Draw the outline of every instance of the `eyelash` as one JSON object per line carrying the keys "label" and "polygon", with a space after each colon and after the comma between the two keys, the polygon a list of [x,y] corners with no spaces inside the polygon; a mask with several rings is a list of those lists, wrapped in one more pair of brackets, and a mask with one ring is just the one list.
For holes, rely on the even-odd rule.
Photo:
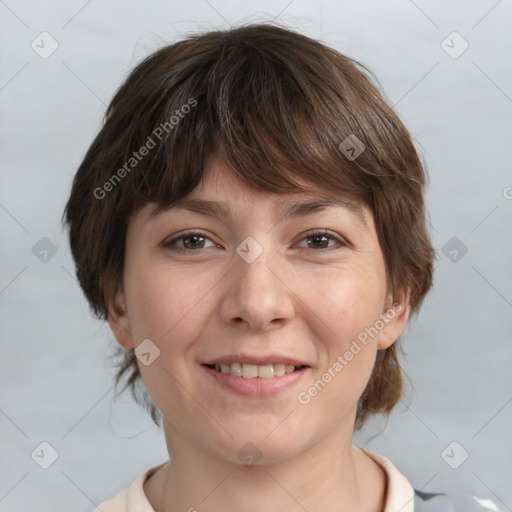
{"label": "eyelash", "polygon": [[[204,233],[197,231],[189,231],[180,234],[169,241],[163,243],[165,248],[169,248],[174,251],[181,254],[189,254],[195,252],[199,252],[207,249],[182,249],[175,246],[176,242],[185,238],[198,235],[211,241]],[[325,231],[315,231],[306,233],[300,241],[318,236],[326,237],[330,240],[336,241],[342,246],[338,248],[329,247],[331,248],[311,249],[320,253],[325,253],[343,248],[349,245],[346,241],[339,237],[333,235],[324,230]],[[303,249],[309,249],[311,248],[300,248]]]}

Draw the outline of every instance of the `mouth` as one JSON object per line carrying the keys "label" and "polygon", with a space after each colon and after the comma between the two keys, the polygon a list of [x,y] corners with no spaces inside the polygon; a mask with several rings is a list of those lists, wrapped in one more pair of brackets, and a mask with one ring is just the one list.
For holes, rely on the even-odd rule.
{"label": "mouth", "polygon": [[296,365],[281,363],[273,363],[261,365],[240,363],[236,362],[235,363],[225,364],[204,364],[204,366],[216,372],[236,377],[240,377],[248,379],[270,379],[284,376],[284,375],[297,372],[310,367],[307,365]]}
{"label": "mouth", "polygon": [[[265,364],[225,363],[210,363],[201,365],[210,380],[206,392],[210,392],[212,384],[234,395],[253,399],[269,397],[292,390],[312,370],[310,366],[302,364],[297,366],[292,364],[276,363]],[[213,390],[218,389],[214,386]]]}

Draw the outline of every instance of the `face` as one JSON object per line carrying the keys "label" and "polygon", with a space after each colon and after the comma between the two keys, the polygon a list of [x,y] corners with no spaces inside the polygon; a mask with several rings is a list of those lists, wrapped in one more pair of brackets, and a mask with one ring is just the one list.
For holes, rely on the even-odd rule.
{"label": "face", "polygon": [[[300,453],[329,436],[338,434],[351,442],[357,402],[370,376],[378,349],[388,348],[403,331],[407,317],[406,297],[387,294],[385,265],[370,210],[362,206],[362,216],[341,203],[296,215],[284,215],[295,204],[327,195],[319,190],[289,195],[275,195],[249,189],[213,154],[206,163],[204,180],[187,198],[218,202],[229,209],[229,216],[184,205],[151,216],[155,204],[148,204],[131,219],[127,230],[123,291],[115,298],[117,306],[110,309],[109,322],[121,346],[136,349],[141,376],[150,395],[162,413],[167,437],[184,438],[211,455],[239,463],[251,442],[261,463],[284,460]],[[213,365],[223,363],[218,372]],[[401,301],[402,308],[392,306]]]}

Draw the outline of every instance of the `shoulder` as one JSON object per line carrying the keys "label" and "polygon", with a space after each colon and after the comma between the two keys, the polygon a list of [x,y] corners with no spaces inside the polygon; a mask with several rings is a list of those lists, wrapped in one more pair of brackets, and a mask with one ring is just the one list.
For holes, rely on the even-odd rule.
{"label": "shoulder", "polygon": [[409,481],[393,464],[387,457],[370,451],[358,446],[359,450],[360,449],[372,458],[384,469],[387,479],[387,492],[384,512],[456,512],[451,501],[445,493],[426,493],[412,487]]}
{"label": "shoulder", "polygon": [[384,506],[384,512],[393,512],[397,511],[404,512],[417,512],[413,508],[414,490],[405,476],[401,473],[398,470],[388,458],[359,446],[355,445],[355,447],[361,450],[378,464],[383,470],[386,476],[386,494]]}
{"label": "shoulder", "polygon": [[141,475],[126,488],[120,491],[112,497],[100,503],[92,512],[155,512],[145,494],[143,486],[145,481],[156,471],[166,463],[160,465],[149,469]]}
{"label": "shoulder", "polygon": [[127,512],[128,508],[127,499],[127,495],[128,487],[119,492],[114,496],[100,503],[92,512]]}

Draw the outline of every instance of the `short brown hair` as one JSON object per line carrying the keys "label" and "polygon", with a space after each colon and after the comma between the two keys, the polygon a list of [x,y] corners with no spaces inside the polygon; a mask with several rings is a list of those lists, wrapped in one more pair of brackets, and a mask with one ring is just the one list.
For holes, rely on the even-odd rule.
{"label": "short brown hair", "polygon": [[[116,93],[107,110],[103,125],[77,171],[64,213],[78,279],[95,317],[108,320],[108,305],[122,288],[126,230],[129,218],[150,201],[165,208],[192,191],[202,179],[205,160],[214,150],[248,186],[271,193],[308,192],[294,178],[366,204],[372,211],[386,265],[388,284],[392,290],[409,289],[411,313],[416,313],[432,284],[434,253],[426,227],[423,192],[426,175],[408,131],[384,98],[372,73],[360,63],[315,40],[275,24],[253,24],[191,35],[176,43],[161,48],[137,65]],[[369,414],[389,413],[402,394],[402,372],[396,354],[398,340],[386,350],[379,350],[371,377],[357,406],[356,429],[361,427]],[[142,399],[135,392],[141,378],[134,351],[117,348],[122,357],[116,379],[116,386],[125,372],[129,372],[128,385],[138,403],[145,405],[158,426],[160,413],[144,389]]]}

